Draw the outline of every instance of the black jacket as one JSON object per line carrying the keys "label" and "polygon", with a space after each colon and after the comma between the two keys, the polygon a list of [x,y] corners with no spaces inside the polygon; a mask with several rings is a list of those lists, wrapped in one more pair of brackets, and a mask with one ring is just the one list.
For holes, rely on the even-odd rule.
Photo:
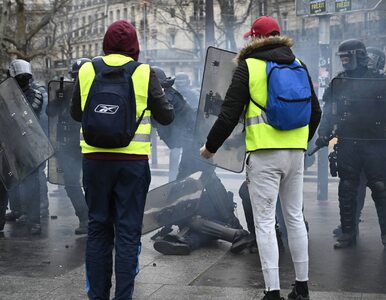
{"label": "black jacket", "polygon": [[[249,91],[249,77],[248,68],[245,59],[250,58],[255,58],[264,60],[290,64],[296,59],[290,48],[293,44],[292,40],[286,37],[272,37],[267,39],[261,39],[253,41],[243,49],[240,52],[236,58],[238,65],[233,75],[231,84],[227,91],[221,111],[207,138],[206,147],[211,153],[215,153],[231,133],[236,125],[243,111],[245,106],[249,104],[251,97]],[[309,128],[309,136],[308,141],[312,138],[318,126],[321,115],[321,111],[317,97],[314,91],[310,76],[309,77],[312,94],[312,113]]]}
{"label": "black jacket", "polygon": [[172,87],[168,87],[164,89],[167,100],[173,105],[175,113],[175,118],[172,124],[166,126],[162,125],[157,122],[152,118],[152,126],[157,129],[158,134],[162,141],[164,141],[170,149],[175,148],[182,148],[191,143],[193,137],[193,133],[196,115],[196,112],[183,97],[179,92]]}
{"label": "black jacket", "polygon": [[[147,108],[151,111],[152,115],[156,121],[163,125],[170,124],[174,119],[174,112],[173,105],[170,104],[166,98],[163,90],[153,70],[151,70],[148,91],[148,106]],[[81,99],[80,92],[80,88],[78,79],[77,78],[75,85],[71,103],[70,108],[70,112],[73,119],[79,122],[83,121],[82,120]]]}
{"label": "black jacket", "polygon": [[[325,91],[323,97],[324,106],[323,107],[323,114],[318,131],[318,136],[328,137],[331,135],[335,125],[338,125],[338,129],[335,133],[340,138],[369,139],[383,137],[385,136],[383,127],[379,128],[375,126],[375,122],[370,120],[373,118],[370,112],[370,107],[365,111],[363,116],[359,119],[357,115],[348,119],[343,123],[339,122],[341,116],[333,117],[333,102],[334,102],[331,83],[335,78],[383,78],[383,75],[367,68],[368,67],[358,67],[357,69],[347,72],[348,71],[341,72],[331,80],[330,84]],[[348,98],[351,91],[347,91]],[[362,88],[367,89],[367,86]]]}

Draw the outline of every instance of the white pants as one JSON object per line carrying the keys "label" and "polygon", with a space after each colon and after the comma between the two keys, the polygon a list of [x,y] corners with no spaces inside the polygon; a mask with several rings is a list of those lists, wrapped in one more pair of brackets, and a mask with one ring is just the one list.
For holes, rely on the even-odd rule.
{"label": "white pants", "polygon": [[279,253],[275,229],[275,209],[277,200],[279,195],[284,219],[287,229],[289,246],[291,255],[295,270],[296,280],[301,281],[308,281],[308,239],[302,211],[303,205],[303,183],[304,151],[300,150],[260,150],[251,153],[247,162],[247,179],[253,212],[254,218],[256,236],[265,284],[267,291],[280,290],[279,269]]}

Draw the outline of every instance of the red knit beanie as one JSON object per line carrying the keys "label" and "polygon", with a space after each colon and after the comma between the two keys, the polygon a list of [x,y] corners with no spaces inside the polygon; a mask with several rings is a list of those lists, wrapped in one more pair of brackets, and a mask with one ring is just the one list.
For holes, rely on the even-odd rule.
{"label": "red knit beanie", "polygon": [[104,36],[103,43],[103,50],[106,55],[111,54],[121,54],[132,58],[137,61],[140,52],[138,39],[135,27],[130,23],[124,20],[120,20],[113,23],[109,26]]}

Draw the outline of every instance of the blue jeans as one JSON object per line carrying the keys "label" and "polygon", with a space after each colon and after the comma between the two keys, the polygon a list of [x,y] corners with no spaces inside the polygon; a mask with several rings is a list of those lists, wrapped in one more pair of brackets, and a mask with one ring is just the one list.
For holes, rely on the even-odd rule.
{"label": "blue jeans", "polygon": [[94,160],[83,158],[83,183],[85,191],[85,196],[89,211],[88,215],[89,219],[88,234],[86,249],[86,266],[87,292],[89,299],[109,299],[112,271],[112,252],[115,245],[115,268],[116,284],[115,299],[131,299],[134,288],[134,278],[139,271],[138,258],[141,247],[140,241],[145,202],[151,179],[148,160],[128,161]]}

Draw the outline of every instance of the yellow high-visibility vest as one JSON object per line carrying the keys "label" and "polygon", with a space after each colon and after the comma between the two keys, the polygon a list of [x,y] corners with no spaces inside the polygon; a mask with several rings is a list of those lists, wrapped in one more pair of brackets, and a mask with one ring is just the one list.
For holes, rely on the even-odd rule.
{"label": "yellow high-visibility vest", "polygon": [[[151,112],[146,110],[143,118],[137,129],[133,138],[129,145],[126,147],[114,148],[101,148],[88,145],[83,138],[82,131],[80,143],[83,154],[101,152],[143,155],[149,155],[151,150],[151,125],[150,120]],[[146,64],[140,64],[133,73],[132,78],[136,104],[136,115],[138,120],[142,113],[147,107],[148,90],[150,75],[150,66]],[[91,62],[87,62],[79,69],[79,79],[81,102],[81,110],[83,112],[88,96],[91,87],[95,77],[95,72]],[[110,66],[121,66],[133,60],[132,58],[118,54],[111,54],[103,57],[103,61]]]}
{"label": "yellow high-visibility vest", "polygon": [[[245,118],[246,140],[246,151],[249,152],[262,149],[307,149],[307,145],[309,129],[308,125],[300,128],[289,130],[280,130],[276,129],[267,123],[267,119],[264,111],[262,110],[251,101],[250,100],[246,110]],[[268,96],[266,68],[266,61],[253,58],[248,58],[246,61],[248,67],[249,77],[249,89],[251,98],[262,107],[266,107]]]}

